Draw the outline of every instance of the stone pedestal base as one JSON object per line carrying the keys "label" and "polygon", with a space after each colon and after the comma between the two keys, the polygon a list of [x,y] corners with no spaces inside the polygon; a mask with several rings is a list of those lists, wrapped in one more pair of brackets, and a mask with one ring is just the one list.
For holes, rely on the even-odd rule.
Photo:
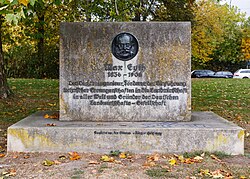
{"label": "stone pedestal base", "polygon": [[[55,119],[44,119],[45,112],[38,112],[13,125],[8,128],[8,152],[67,152],[71,151],[101,153],[108,153],[112,150],[128,151],[134,153],[149,154],[154,152],[165,153],[178,153],[198,151],[207,151],[211,152],[218,151],[233,155],[244,154],[244,130],[236,125],[226,120],[211,112],[192,112],[192,121],[188,122],[75,122],[59,121]],[[46,126],[52,123],[56,126]]]}

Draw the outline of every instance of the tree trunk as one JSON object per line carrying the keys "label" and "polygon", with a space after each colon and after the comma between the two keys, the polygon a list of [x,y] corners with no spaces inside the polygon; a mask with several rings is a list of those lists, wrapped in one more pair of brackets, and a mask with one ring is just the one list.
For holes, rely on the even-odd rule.
{"label": "tree trunk", "polygon": [[44,43],[44,37],[45,33],[44,24],[44,12],[39,11],[37,14],[38,15],[39,23],[38,31],[39,35],[38,44],[37,43],[38,52],[37,50],[38,56],[38,64],[37,69],[38,69],[40,73],[39,74],[39,78],[41,78],[46,77],[45,70],[46,66],[45,68],[44,54],[45,56]]}
{"label": "tree trunk", "polygon": [[4,20],[2,15],[0,15],[0,99],[7,98],[9,95],[10,97],[11,91],[7,83],[7,80],[4,68],[4,59],[2,47],[2,24]]}

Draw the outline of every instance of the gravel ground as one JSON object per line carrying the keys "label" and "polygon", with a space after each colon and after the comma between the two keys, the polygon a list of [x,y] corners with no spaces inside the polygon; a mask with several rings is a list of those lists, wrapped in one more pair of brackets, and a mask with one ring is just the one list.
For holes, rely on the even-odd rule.
{"label": "gravel ground", "polygon": [[[18,178],[22,179],[35,178],[42,178],[40,179],[49,178],[54,179],[93,178],[104,179],[117,178],[121,179],[136,178],[140,179],[155,178],[185,178],[189,179],[200,178],[213,178],[201,172],[209,169],[210,173],[218,171],[225,177],[227,174],[233,178],[250,178],[250,157],[246,156],[232,156],[221,159],[211,157],[210,154],[203,156],[201,161],[189,164],[187,163],[183,163],[178,160],[178,156],[175,155],[154,154],[150,156],[144,155],[135,155],[131,154],[129,158],[122,159],[117,156],[112,161],[106,162],[100,160],[104,154],[100,154],[80,153],[78,160],[70,160],[71,155],[67,153],[10,153],[0,159],[0,171],[2,178]],[[175,159],[177,163],[173,165],[169,164],[171,159]]]}

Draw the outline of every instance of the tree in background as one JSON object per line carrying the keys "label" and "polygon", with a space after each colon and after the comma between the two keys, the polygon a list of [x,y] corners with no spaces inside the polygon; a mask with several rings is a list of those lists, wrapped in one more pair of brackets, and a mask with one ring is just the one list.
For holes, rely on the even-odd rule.
{"label": "tree in background", "polygon": [[29,13],[27,14],[27,18],[25,19],[23,25],[30,28],[25,31],[26,35],[33,39],[36,45],[35,48],[36,54],[34,57],[33,61],[35,62],[33,68],[37,69],[36,70],[36,74],[34,74],[36,78],[44,78],[48,77],[47,70],[47,68],[49,68],[47,57],[47,52],[49,49],[46,41],[48,38],[51,44],[55,45],[57,45],[52,43],[55,39],[58,44],[58,29],[59,23],[63,16],[60,16],[56,15],[57,13],[61,15],[58,10],[61,10],[61,1],[57,0],[51,0],[47,1],[41,0],[36,0],[36,2],[33,6],[29,8]]}
{"label": "tree in background", "polygon": [[[4,67],[4,58],[2,44],[2,28],[3,24],[5,21],[6,20],[15,24],[17,24],[19,20],[23,17],[25,17],[24,12],[24,8],[28,6],[29,1],[27,0],[15,0],[11,1],[5,0],[1,0],[0,3],[0,99],[3,98],[7,98],[11,93],[11,91],[9,87],[8,88],[7,80]],[[32,0],[29,4],[34,5],[35,1],[36,0]]]}
{"label": "tree in background", "polygon": [[195,0],[162,0],[158,1],[157,5],[153,14],[153,20],[162,21],[192,21],[194,17],[193,10],[194,5],[195,7]]}
{"label": "tree in background", "polygon": [[[129,1],[125,0],[87,0],[83,1],[75,0],[19,0],[27,3],[30,1],[32,5],[23,6],[23,10],[19,14],[27,17],[15,28],[4,23],[5,29],[3,34],[5,38],[4,52],[6,51],[5,59],[9,61],[5,64],[9,77],[42,78],[58,78],[59,68],[59,24],[64,21],[71,22],[86,21],[90,22],[101,21],[106,21],[110,22],[117,21],[192,21],[192,64],[193,68],[219,67],[216,69],[230,68],[238,63],[239,59],[243,59],[241,56],[243,51],[249,49],[245,45],[248,40],[242,40],[243,31],[241,30],[239,22],[244,21],[238,11],[226,5],[221,5],[215,0],[202,1],[188,0],[133,0]],[[9,14],[8,18],[15,22],[17,18]],[[18,0],[13,0],[13,2],[18,2]]]}
{"label": "tree in background", "polygon": [[244,60],[248,62],[249,64],[250,60],[250,18],[249,16],[247,20],[242,26],[242,35],[241,48],[243,55]]}
{"label": "tree in background", "polygon": [[[230,8],[227,4],[223,5],[220,4],[216,1],[212,0],[204,1],[204,0],[198,2],[194,9],[194,21],[192,31],[192,68],[200,68],[209,67],[209,65],[215,69],[213,70],[223,70],[230,67],[223,67],[224,65],[229,63],[233,64],[241,61],[241,52],[240,48],[241,36],[241,30],[239,24],[244,21],[243,15],[236,10],[238,9]],[[220,69],[215,67],[222,64]]]}
{"label": "tree in background", "polygon": [[[69,17],[71,13],[69,7],[69,1],[64,1],[64,5],[60,1],[54,0],[46,1],[40,0],[36,0],[34,6],[28,7],[25,14],[26,18],[19,22],[19,29],[10,35],[15,39],[17,45],[12,45],[13,41],[7,40],[11,38],[6,38],[5,44],[9,47],[4,49],[6,51],[8,63],[6,65],[8,70],[7,71],[8,76],[12,77],[35,78],[58,78],[59,70],[59,26],[60,22],[68,20],[64,17]],[[12,27],[6,26],[6,32],[12,30]],[[9,35],[3,34],[7,37]]]}

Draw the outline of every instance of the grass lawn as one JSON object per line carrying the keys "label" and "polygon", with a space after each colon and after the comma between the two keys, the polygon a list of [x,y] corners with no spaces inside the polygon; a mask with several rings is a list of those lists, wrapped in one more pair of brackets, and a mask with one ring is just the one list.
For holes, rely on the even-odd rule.
{"label": "grass lawn", "polygon": [[192,111],[212,111],[225,118],[226,119],[231,120],[236,122],[249,123],[250,121],[250,79],[192,79]]}
{"label": "grass lawn", "polygon": [[33,79],[8,79],[8,83],[14,94],[11,98],[3,100],[0,99],[0,124],[4,124],[6,125],[14,123],[31,114],[37,111],[42,110],[59,110],[59,100],[58,102],[59,96],[59,80]]}
{"label": "grass lawn", "polygon": [[[239,122],[245,123],[250,121],[250,79],[192,79],[192,111],[212,111],[227,119]],[[9,79],[8,82],[14,94],[12,97],[6,100],[0,100],[0,124],[12,124],[33,113],[40,110],[59,110],[59,104],[58,98],[59,94],[59,80],[37,79]]]}

